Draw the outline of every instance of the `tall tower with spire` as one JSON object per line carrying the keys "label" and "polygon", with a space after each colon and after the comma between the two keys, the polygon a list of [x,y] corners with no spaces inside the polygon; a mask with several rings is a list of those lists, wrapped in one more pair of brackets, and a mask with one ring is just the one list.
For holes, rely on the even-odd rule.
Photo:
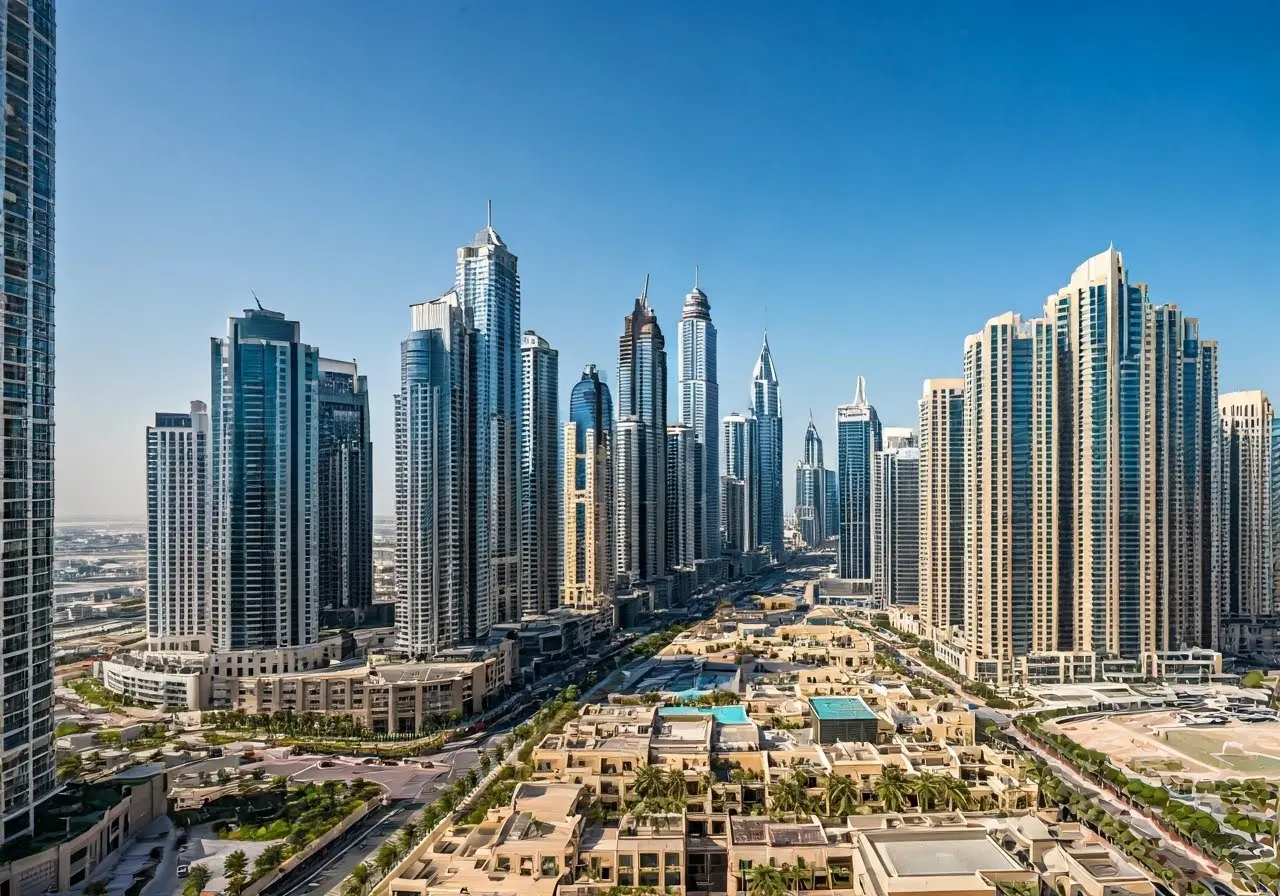
{"label": "tall tower with spire", "polygon": [[768,341],[766,330],[761,351],[753,372],[751,411],[757,420],[755,449],[758,457],[760,488],[756,498],[757,511],[754,515],[758,526],[758,543],[769,548],[775,556],[780,555],[783,547],[783,489],[782,485],[783,427],[777,376]]}
{"label": "tall tower with spire", "polygon": [[693,503],[694,513],[692,538],[695,560],[718,557],[721,551],[719,467],[719,402],[717,372],[717,331],[711,320],[709,299],[700,288],[698,271],[695,267],[695,285],[686,297],[679,328],[678,364],[679,388],[678,422],[693,429],[695,462]]}
{"label": "tall tower with spire", "polygon": [[795,514],[802,541],[809,547],[819,546],[826,537],[826,474],[823,457],[823,445],[811,413],[805,436],[803,460],[798,463],[796,473],[796,501]]}
{"label": "tall tower with spire", "polygon": [[520,461],[522,406],[521,369],[520,286],[516,256],[510,252],[492,226],[492,207],[489,203],[486,227],[477,233],[472,243],[457,250],[455,289],[476,331],[476,392],[475,493],[486,497],[477,510],[476,529],[477,587],[476,632],[483,635],[493,623],[519,619],[520,495]]}
{"label": "tall tower with spire", "polygon": [[667,365],[664,336],[647,298],[649,281],[646,275],[645,287],[625,321],[619,345],[615,475],[617,571],[619,578],[638,583],[665,574],[667,567],[665,552],[666,530],[665,515],[666,489]]}
{"label": "tall tower with spire", "polygon": [[866,582],[869,588],[872,577],[872,496],[874,455],[882,449],[881,425],[875,408],[866,401],[864,377],[858,376],[854,403],[837,407],[839,506],[839,543],[837,555],[837,573],[840,578]]}

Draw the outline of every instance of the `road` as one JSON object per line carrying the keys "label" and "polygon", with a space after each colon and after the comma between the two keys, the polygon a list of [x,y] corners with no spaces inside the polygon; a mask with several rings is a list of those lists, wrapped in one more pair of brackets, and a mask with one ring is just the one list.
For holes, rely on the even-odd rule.
{"label": "road", "polygon": [[[482,735],[450,742],[439,751],[419,758],[429,760],[434,767],[426,770],[415,760],[394,766],[364,763],[361,759],[341,760],[334,758],[265,760],[253,768],[262,768],[268,776],[284,775],[301,782],[358,777],[384,784],[390,797],[402,802],[383,815],[355,841],[325,857],[319,865],[287,882],[287,889],[277,889],[272,896],[327,896],[340,893],[343,880],[363,861],[371,861],[382,844],[395,837],[406,822],[420,820],[422,809],[433,802],[437,794],[474,767],[479,772],[479,750],[492,750],[496,742],[533,714],[545,698],[573,681],[581,681],[588,673],[588,659],[578,659],[540,677],[530,692],[531,701],[527,708],[491,725]],[[822,567],[807,565],[792,571],[784,569],[770,570],[757,582],[744,581],[733,586],[742,594],[773,589],[790,579],[815,577]],[[622,652],[630,642],[618,642],[601,652],[596,666],[602,679],[613,667],[614,657]],[[709,616],[719,598],[713,594],[697,597],[687,607],[699,618]],[[672,618],[659,615],[642,628],[649,632],[671,624]]]}
{"label": "road", "polygon": [[923,674],[948,686],[959,698],[975,705],[977,713],[1002,724],[1003,729],[1022,749],[1044,761],[1056,775],[1077,790],[1089,794],[1104,794],[1119,809],[1130,816],[1129,821],[1139,820],[1157,831],[1179,847],[1175,854],[1193,865],[1208,878],[1226,878],[1219,866],[1192,845],[1169,833],[1144,815],[1142,811],[1123,794],[1106,785],[1100,786],[1089,781],[1068,764],[1060,761],[1024,735],[1014,725],[1003,726],[1011,721],[1007,716],[986,706],[983,698],[963,692],[958,681],[925,664],[915,655],[917,651],[908,649],[872,628],[873,635],[890,646],[913,673]]}

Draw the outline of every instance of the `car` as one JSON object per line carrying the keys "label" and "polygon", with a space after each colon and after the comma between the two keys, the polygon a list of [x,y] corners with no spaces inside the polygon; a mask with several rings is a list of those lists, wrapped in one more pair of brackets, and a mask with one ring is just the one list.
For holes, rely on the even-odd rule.
{"label": "car", "polygon": [[319,768],[333,768],[336,764],[330,760],[322,760],[319,764]]}
{"label": "car", "polygon": [[190,864],[182,863],[177,865],[176,873],[179,878],[183,878],[188,876],[190,871]]}

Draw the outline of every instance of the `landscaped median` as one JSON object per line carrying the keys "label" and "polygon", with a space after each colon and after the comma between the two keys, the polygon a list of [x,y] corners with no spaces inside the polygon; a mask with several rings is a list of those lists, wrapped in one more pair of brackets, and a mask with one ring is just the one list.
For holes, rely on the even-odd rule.
{"label": "landscaped median", "polygon": [[[1056,718],[1081,714],[1075,709],[1061,709],[1034,715],[1021,715],[1014,723],[1030,739],[1051,754],[1072,766],[1088,779],[1135,804],[1165,832],[1192,845],[1252,885],[1266,887],[1266,892],[1275,892],[1280,876],[1280,868],[1269,862],[1251,862],[1244,833],[1254,838],[1259,829],[1249,821],[1257,817],[1240,811],[1225,815],[1229,828],[1225,829],[1216,816],[1171,793],[1166,787],[1151,785],[1137,777],[1129,777],[1103,754],[1085,747],[1063,734],[1045,729],[1044,722]],[[1135,835],[1131,826],[1111,816],[1084,795],[1070,793],[1070,787],[1041,764],[1039,774],[1049,782],[1041,786],[1056,802],[1067,805],[1077,817],[1090,823],[1132,857],[1165,881],[1174,882],[1184,875],[1148,841]],[[1261,786],[1253,805],[1279,799],[1272,786],[1258,779]],[[1210,892],[1199,882],[1187,881],[1187,891],[1194,894]]]}
{"label": "landscaped median", "polygon": [[221,797],[197,809],[173,813],[174,824],[182,826],[211,822],[220,839],[247,842],[269,842],[269,846],[250,864],[241,850],[227,856],[223,868],[211,868],[197,860],[190,867],[183,891],[186,896],[196,896],[218,875],[229,877],[228,896],[253,896],[350,828],[381,802],[381,786],[357,778],[348,784],[334,780],[291,787],[281,777],[255,791]]}
{"label": "landscaped median", "polygon": [[[577,715],[580,696],[578,686],[571,685],[547,703],[529,720],[516,727],[511,736],[499,744],[492,755],[481,753],[482,778],[461,778],[441,794],[433,804],[425,809],[419,824],[413,827],[420,838],[412,847],[398,851],[398,863],[384,871],[380,860],[374,864],[381,878],[372,887],[373,896],[384,894],[389,881],[402,876],[459,817],[468,822],[479,822],[489,809],[510,802],[516,782],[529,779],[533,773],[533,751],[546,735],[561,730],[566,723]],[[369,870],[366,864],[364,873],[352,873],[344,887],[344,896],[358,896],[370,890],[367,883],[352,885],[360,876],[368,880]]]}

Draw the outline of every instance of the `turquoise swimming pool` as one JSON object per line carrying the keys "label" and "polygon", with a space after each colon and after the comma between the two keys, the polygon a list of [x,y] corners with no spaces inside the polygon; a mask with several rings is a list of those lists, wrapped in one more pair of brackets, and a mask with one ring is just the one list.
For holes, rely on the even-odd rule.
{"label": "turquoise swimming pool", "polygon": [[698,714],[711,714],[719,724],[745,724],[749,721],[744,705],[729,705],[715,707],[692,707],[664,706],[659,709],[659,715],[668,716]]}

